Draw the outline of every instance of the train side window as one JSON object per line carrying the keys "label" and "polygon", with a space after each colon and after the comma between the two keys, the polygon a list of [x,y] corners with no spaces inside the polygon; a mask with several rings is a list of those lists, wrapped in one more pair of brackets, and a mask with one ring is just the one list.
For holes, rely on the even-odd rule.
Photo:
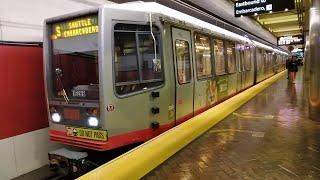
{"label": "train side window", "polygon": [[215,69],[216,75],[222,75],[226,73],[226,67],[224,55],[224,43],[223,41],[218,39],[214,39],[213,41],[214,45],[214,49],[215,65]]}
{"label": "train side window", "polygon": [[177,40],[175,41],[176,55],[177,73],[178,80],[179,84],[182,84],[187,83],[191,81],[191,66],[190,59],[189,44],[187,41],[181,40]]}
{"label": "train side window", "polygon": [[203,79],[212,77],[212,65],[211,56],[210,39],[209,37],[204,35],[198,34],[196,34],[195,37],[195,52],[196,60],[197,78],[199,79]]}
{"label": "train side window", "polygon": [[235,48],[235,44],[233,42],[227,41],[226,42],[226,49],[227,63],[228,73],[235,73],[236,71],[236,63]]}
{"label": "train side window", "polygon": [[123,95],[135,92],[142,91],[159,86],[163,84],[163,71],[161,67],[162,63],[162,60],[160,56],[160,44],[160,34],[158,29],[154,28],[154,34],[156,41],[156,53],[154,50],[154,41],[151,34],[149,25],[144,25],[120,24],[120,23],[115,25],[114,36],[114,66],[115,88],[117,94]]}

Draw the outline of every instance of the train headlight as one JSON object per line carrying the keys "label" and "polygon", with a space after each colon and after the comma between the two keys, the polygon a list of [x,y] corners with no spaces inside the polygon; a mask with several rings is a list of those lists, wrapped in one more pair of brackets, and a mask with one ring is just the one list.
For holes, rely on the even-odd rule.
{"label": "train headlight", "polygon": [[96,117],[90,117],[89,116],[88,121],[89,126],[96,127],[98,126],[98,118]]}
{"label": "train headlight", "polygon": [[56,112],[51,114],[52,120],[54,122],[60,122],[61,120],[61,115],[58,113]]}

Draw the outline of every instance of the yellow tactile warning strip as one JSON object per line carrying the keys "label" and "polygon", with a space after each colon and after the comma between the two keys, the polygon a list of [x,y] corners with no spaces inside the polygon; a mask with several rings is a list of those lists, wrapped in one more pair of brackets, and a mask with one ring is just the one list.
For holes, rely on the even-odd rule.
{"label": "yellow tactile warning strip", "polygon": [[134,149],[111,161],[80,177],[78,179],[82,180],[114,179],[138,179],[142,177],[192,141],[199,136],[208,130],[214,125],[226,117],[244,104],[259,93],[271,85],[284,75],[287,74],[285,70],[251,88],[235,96],[212,108],[203,113],[180,125],[143,144]]}

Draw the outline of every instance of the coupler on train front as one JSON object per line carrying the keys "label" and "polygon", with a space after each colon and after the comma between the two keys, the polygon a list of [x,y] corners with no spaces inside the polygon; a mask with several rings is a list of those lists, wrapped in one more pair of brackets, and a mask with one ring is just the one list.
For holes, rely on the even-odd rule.
{"label": "coupler on train front", "polygon": [[48,156],[49,158],[49,166],[51,170],[56,172],[61,173],[66,176],[77,177],[78,177],[84,174],[94,167],[92,166],[96,166],[86,159],[88,158],[88,152],[83,152],[73,151],[63,148],[57,150],[49,152]]}

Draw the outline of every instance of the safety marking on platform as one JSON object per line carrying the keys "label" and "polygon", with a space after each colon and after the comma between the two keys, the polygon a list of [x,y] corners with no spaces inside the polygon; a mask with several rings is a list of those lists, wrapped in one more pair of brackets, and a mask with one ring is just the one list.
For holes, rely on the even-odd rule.
{"label": "safety marking on platform", "polygon": [[240,113],[242,114],[238,113],[235,112],[231,114],[233,115],[241,118],[250,119],[274,119],[274,116],[272,115],[261,115],[257,114],[245,113]]}
{"label": "safety marking on platform", "polygon": [[264,132],[260,132],[248,130],[231,129],[230,129],[219,129],[215,130],[210,130],[209,133],[221,133],[234,132],[238,132],[249,133],[253,136],[251,137],[264,137],[265,132],[264,134]]}

